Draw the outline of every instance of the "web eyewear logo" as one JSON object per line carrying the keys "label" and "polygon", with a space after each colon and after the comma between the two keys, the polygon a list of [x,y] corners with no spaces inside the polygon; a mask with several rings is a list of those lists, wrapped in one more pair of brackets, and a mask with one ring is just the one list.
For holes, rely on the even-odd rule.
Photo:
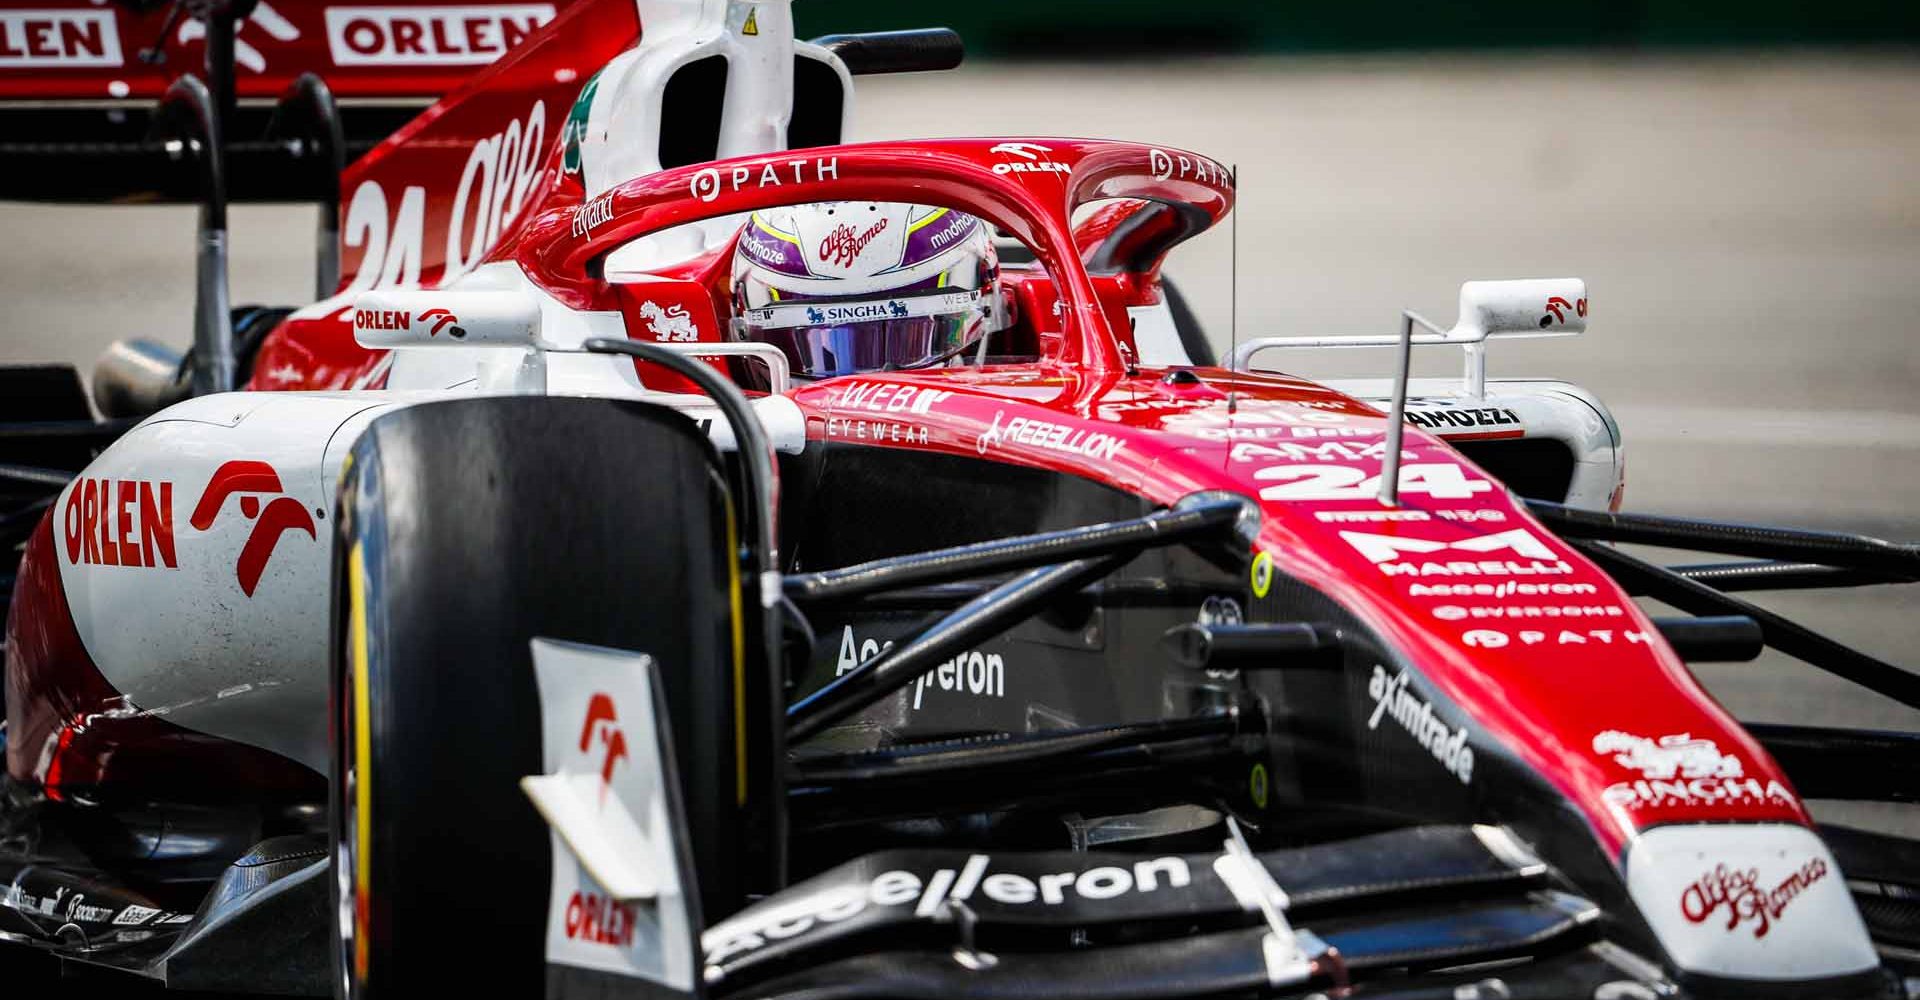
{"label": "web eyewear logo", "polygon": [[[236,563],[236,576],[243,593],[252,597],[281,536],[291,530],[300,530],[317,540],[314,521],[302,502],[286,495],[279,477],[271,465],[261,461],[237,460],[224,463],[214,473],[188,521],[196,529],[204,533],[213,527],[229,496],[239,495],[241,515],[256,522],[242,547]],[[272,496],[263,507],[262,496]]]}
{"label": "web eyewear logo", "polygon": [[579,751],[585,755],[592,751],[595,735],[605,752],[600,772],[602,779],[601,795],[603,800],[607,789],[611,782],[618,761],[628,757],[626,742],[618,721],[612,698],[608,694],[596,692],[589,700],[578,742]]}

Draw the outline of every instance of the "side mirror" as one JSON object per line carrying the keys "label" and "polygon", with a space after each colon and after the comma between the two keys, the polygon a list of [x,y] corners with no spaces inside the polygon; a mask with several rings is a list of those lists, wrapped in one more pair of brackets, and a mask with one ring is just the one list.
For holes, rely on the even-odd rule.
{"label": "side mirror", "polygon": [[1460,290],[1457,324],[1446,335],[1448,340],[1477,340],[1490,336],[1519,337],[1573,336],[1585,331],[1588,303],[1585,281],[1576,278],[1475,281],[1463,283]]}
{"label": "side mirror", "polygon": [[382,349],[427,347],[441,345],[457,347],[516,347],[530,349],[541,346],[541,319],[538,303],[529,295],[516,291],[457,291],[391,290],[362,293],[356,301],[353,317],[354,338],[361,346]]}

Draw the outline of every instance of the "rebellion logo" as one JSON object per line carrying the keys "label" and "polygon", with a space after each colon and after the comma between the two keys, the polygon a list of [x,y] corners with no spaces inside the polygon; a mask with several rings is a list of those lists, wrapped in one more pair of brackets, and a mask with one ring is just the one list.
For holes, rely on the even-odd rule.
{"label": "rebellion logo", "polygon": [[[255,523],[241,550],[236,563],[236,576],[243,593],[252,596],[282,535],[291,530],[300,530],[317,540],[313,518],[301,501],[285,494],[280,478],[271,465],[261,461],[237,460],[224,463],[216,470],[188,521],[195,529],[204,532],[212,529],[228,497],[239,495],[241,515]],[[262,497],[271,497],[262,506]]]}
{"label": "rebellion logo", "polygon": [[1814,884],[1827,876],[1829,869],[1824,859],[1815,856],[1770,889],[1760,886],[1758,869],[1732,870],[1722,863],[1683,890],[1680,900],[1681,913],[1692,923],[1703,923],[1725,910],[1724,930],[1731,933],[1744,924],[1751,924],[1754,939],[1765,937],[1790,904]]}

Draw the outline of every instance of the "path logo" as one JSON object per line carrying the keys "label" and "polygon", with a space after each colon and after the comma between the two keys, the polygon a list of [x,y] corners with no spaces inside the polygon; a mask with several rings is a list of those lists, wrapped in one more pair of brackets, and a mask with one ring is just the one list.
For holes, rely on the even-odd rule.
{"label": "path logo", "polygon": [[589,700],[578,742],[580,752],[585,755],[591,752],[596,734],[600,743],[606,749],[601,769],[602,784],[601,793],[603,800],[618,761],[628,756],[625,738],[619,726],[612,698],[608,694],[595,692]]}
{"label": "path logo", "polygon": [[[243,516],[257,522],[241,549],[236,565],[237,579],[244,593],[251,598],[282,534],[290,530],[300,530],[317,540],[314,520],[302,502],[285,494],[280,478],[270,464],[260,461],[237,460],[224,463],[217,469],[189,519],[190,525],[202,532],[210,530],[229,496],[240,494],[240,510]],[[262,506],[263,495],[271,498]]]}

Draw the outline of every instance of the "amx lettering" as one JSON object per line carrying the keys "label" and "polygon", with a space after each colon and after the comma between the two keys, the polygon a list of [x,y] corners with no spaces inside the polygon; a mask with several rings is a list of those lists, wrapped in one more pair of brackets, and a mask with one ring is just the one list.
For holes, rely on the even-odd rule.
{"label": "amx lettering", "polygon": [[[1366,459],[1381,461],[1386,454],[1384,440],[1363,444],[1340,440],[1331,440],[1317,443],[1304,443],[1285,441],[1271,443],[1253,442],[1240,442],[1232,445],[1230,455],[1235,462],[1245,462],[1275,459],[1294,462],[1313,461],[1355,461]],[[1416,453],[1402,449],[1401,456],[1404,461],[1417,458]]]}
{"label": "amx lettering", "polygon": [[724,170],[710,167],[697,172],[688,184],[691,195],[703,202],[711,202],[723,192],[735,193],[743,189],[782,185],[789,182],[798,184],[838,179],[838,157],[828,157],[765,163],[758,171],[748,166],[736,166]]}
{"label": "amx lettering", "polygon": [[328,42],[334,63],[339,66],[476,65],[490,64],[553,18],[556,11],[550,3],[488,6],[401,6],[331,7],[324,11]]}
{"label": "amx lettering", "polygon": [[173,482],[159,482],[82,478],[72,486],[62,513],[65,549],[69,564],[141,567],[177,568],[173,522]]}
{"label": "amx lettering", "polygon": [[1471,782],[1474,753],[1468,743],[1469,733],[1464,725],[1454,729],[1434,710],[1432,704],[1407,690],[1410,675],[1405,669],[1390,678],[1383,667],[1375,664],[1367,691],[1376,704],[1368,720],[1368,730],[1376,730],[1384,716],[1389,716],[1464,785]]}
{"label": "amx lettering", "polygon": [[[1342,530],[1340,536],[1387,575],[1436,576],[1480,575],[1495,576],[1528,576],[1570,574],[1574,569],[1525,528],[1511,530],[1452,542]],[[1504,552],[1520,558],[1464,560],[1459,559],[1410,561],[1404,558],[1407,554],[1430,555],[1445,552],[1453,554],[1486,555]]]}

